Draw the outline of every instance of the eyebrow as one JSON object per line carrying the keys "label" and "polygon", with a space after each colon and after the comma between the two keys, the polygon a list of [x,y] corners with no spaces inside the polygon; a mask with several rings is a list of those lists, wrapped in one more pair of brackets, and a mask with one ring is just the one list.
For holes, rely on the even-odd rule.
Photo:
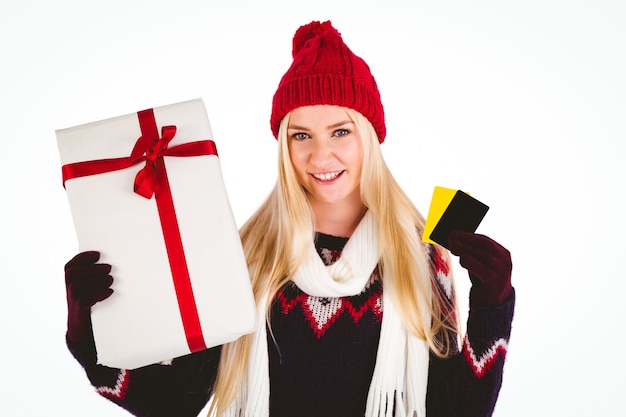
{"label": "eyebrow", "polygon": [[[354,124],[354,122],[350,120],[346,120],[327,126],[328,129],[331,129],[339,127],[348,124]],[[296,125],[292,125],[290,124],[287,129],[308,131],[309,129],[308,128]]]}

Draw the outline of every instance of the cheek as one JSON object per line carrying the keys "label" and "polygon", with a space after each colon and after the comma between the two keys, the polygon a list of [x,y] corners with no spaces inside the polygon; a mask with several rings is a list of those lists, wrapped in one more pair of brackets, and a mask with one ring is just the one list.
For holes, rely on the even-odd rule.
{"label": "cheek", "polygon": [[362,170],[362,159],[360,159],[356,161],[355,164],[357,166],[357,170],[360,177]]}
{"label": "cheek", "polygon": [[304,186],[306,189],[306,184],[309,177],[307,176],[309,175],[306,169],[306,166],[302,157],[303,156],[298,157],[298,155],[291,155],[291,162],[296,179],[299,185]]}
{"label": "cheek", "polygon": [[289,154],[292,165],[297,173],[300,174],[301,171],[304,170],[305,164],[306,159],[304,154],[301,152],[297,152],[299,151],[292,148],[289,149]]}
{"label": "cheek", "polygon": [[363,151],[361,147],[357,146],[353,148],[351,153],[352,157],[350,162],[353,167],[355,167],[359,175],[360,175],[361,171],[362,171],[363,159]]}

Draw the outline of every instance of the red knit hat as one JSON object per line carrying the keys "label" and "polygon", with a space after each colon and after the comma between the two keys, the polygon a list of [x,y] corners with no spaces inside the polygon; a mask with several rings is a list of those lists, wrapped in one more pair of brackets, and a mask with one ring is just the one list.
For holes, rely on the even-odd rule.
{"label": "red knit hat", "polygon": [[384,112],[377,86],[368,66],[363,59],[357,56],[345,45],[340,34],[329,21],[324,22],[314,21],[299,28],[294,35],[292,55],[294,59],[291,66],[282,78],[273,99],[270,123],[273,134],[277,137],[281,120],[290,111],[301,106],[327,104],[351,108],[359,112],[369,120],[375,129],[380,143],[384,141],[386,134]]}

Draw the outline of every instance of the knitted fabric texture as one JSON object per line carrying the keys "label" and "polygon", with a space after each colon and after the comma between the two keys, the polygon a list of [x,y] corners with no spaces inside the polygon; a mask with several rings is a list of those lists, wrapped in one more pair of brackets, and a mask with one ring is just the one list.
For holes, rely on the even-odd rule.
{"label": "knitted fabric texture", "polygon": [[335,105],[354,109],[366,117],[374,127],[380,143],[384,141],[386,134],[384,111],[377,85],[366,62],[351,51],[343,41],[341,35],[332,25],[330,21],[322,22],[314,21],[299,28],[294,35],[292,52],[293,62],[287,72],[283,75],[273,99],[270,123],[273,134],[277,138],[280,123],[285,115],[296,108],[309,105]]}

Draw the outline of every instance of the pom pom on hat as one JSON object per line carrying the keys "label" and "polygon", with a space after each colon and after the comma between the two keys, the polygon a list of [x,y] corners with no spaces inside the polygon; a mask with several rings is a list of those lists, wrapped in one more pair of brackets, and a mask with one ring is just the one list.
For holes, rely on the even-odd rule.
{"label": "pom pom on hat", "polygon": [[295,58],[298,53],[302,50],[306,42],[311,39],[321,36],[325,31],[330,30],[334,31],[339,38],[340,34],[332,26],[330,20],[322,23],[318,22],[313,22],[307,25],[301,26],[295,33],[293,38],[293,42],[292,57]]}
{"label": "pom pom on hat", "polygon": [[384,140],[386,135],[384,112],[376,82],[364,60],[354,54],[344,43],[340,33],[333,27],[330,21],[322,22],[314,21],[299,28],[294,35],[292,49],[293,63],[283,76],[273,99],[270,123],[273,134],[277,138],[280,122],[287,113],[298,107],[310,105],[335,105],[354,109],[364,115],[372,124],[381,144]]}

